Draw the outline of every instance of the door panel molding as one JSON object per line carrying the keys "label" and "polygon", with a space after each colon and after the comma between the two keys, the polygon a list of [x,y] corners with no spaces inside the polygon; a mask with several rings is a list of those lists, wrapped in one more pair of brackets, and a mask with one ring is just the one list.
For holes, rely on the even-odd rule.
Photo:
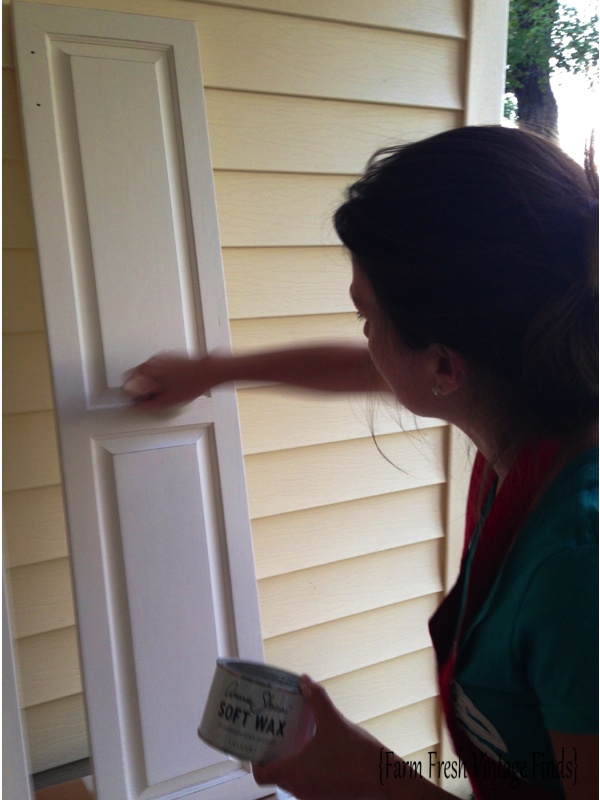
{"label": "door panel molding", "polygon": [[196,733],[218,654],[262,659],[262,642],[237,410],[234,387],[219,388],[177,413],[134,414],[120,390],[123,372],[162,348],[200,355],[216,348],[231,349],[195,22],[28,3],[14,3],[17,62],[50,349],[89,732],[98,800],[156,800],[169,797],[255,798],[270,791],[255,785],[248,766],[217,753],[199,740]]}

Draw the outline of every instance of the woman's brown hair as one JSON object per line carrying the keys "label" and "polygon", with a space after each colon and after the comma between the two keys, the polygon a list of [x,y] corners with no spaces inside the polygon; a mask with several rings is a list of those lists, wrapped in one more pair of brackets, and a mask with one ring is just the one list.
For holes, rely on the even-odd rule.
{"label": "woman's brown hair", "polygon": [[523,130],[484,125],[449,131],[419,142],[380,151],[370,161],[364,175],[347,190],[347,198],[334,215],[338,235],[358,261],[372,285],[380,305],[401,340],[416,351],[436,342],[461,353],[487,384],[498,387],[508,427],[529,433],[564,434],[598,418],[598,178],[590,163],[583,169],[551,142]]}

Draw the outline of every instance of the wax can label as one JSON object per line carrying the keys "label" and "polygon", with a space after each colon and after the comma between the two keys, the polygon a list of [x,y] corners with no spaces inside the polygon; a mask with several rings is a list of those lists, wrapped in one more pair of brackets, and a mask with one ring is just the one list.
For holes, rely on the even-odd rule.
{"label": "wax can label", "polygon": [[218,659],[214,676],[198,734],[206,743],[224,752],[242,759],[263,764],[298,751],[311,736],[314,724],[307,702],[300,692],[298,675],[267,665],[236,659]]}

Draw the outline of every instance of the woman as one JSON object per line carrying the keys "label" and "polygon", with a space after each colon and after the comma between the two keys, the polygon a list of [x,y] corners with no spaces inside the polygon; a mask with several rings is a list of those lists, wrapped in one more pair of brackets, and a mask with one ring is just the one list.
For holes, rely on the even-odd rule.
{"label": "woman", "polygon": [[[192,399],[216,384],[232,380],[272,380],[339,391],[389,390],[415,414],[444,419],[464,430],[478,448],[467,511],[467,537],[459,581],[429,623],[437,655],[442,705],[455,746],[464,763],[478,798],[594,797],[598,794],[597,719],[597,624],[598,182],[590,162],[584,171],[551,143],[521,130],[482,127],[453,130],[417,143],[377,153],[334,216],[337,232],[353,257],[351,295],[364,325],[369,350],[324,345],[229,358],[211,357],[197,361],[168,357],[153,358],[134,372],[137,399],[144,408],[158,408]],[[315,736],[297,756],[254,769],[256,781],[281,785],[303,800],[366,798],[444,798],[452,795],[403,769],[401,760],[339,714],[322,689],[304,677],[303,690],[311,702],[317,723]]]}

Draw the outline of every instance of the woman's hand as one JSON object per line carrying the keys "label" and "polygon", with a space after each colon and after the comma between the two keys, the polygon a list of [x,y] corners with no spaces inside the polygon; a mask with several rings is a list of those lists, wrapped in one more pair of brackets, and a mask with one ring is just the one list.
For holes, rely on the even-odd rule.
{"label": "woman's hand", "polygon": [[122,389],[132,402],[144,410],[158,410],[190,402],[221,382],[217,374],[216,359],[210,356],[195,360],[185,355],[165,354],[157,355],[128,372]]}
{"label": "woman's hand", "polygon": [[316,725],[316,733],[299,753],[262,766],[253,765],[254,779],[260,784],[274,784],[290,792],[300,800],[371,800],[383,795],[379,772],[381,745],[378,741],[357,726],[349,722],[335,707],[324,689],[305,676],[301,680],[301,688],[311,707]]}

